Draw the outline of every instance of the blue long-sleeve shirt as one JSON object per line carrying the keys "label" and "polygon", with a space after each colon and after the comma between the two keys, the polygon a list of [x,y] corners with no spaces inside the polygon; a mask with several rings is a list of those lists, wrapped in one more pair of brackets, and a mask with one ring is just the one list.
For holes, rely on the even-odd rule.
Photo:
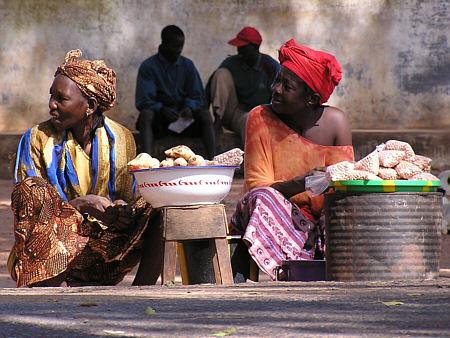
{"label": "blue long-sleeve shirt", "polygon": [[180,55],[176,62],[171,65],[159,52],[144,61],[140,66],[137,78],[135,98],[135,105],[138,110],[149,109],[159,112],[164,104],[158,99],[162,94],[171,98],[176,104],[176,109],[181,109],[187,107],[194,111],[204,107],[204,88],[199,74],[193,62],[189,59]]}

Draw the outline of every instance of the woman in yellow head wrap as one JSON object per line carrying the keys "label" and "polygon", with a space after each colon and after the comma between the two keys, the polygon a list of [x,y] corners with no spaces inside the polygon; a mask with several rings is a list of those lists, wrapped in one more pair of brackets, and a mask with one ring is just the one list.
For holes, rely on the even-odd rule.
{"label": "woman in yellow head wrap", "polygon": [[116,285],[138,263],[141,256],[142,236],[148,225],[152,211],[150,206],[141,199],[134,200],[134,182],[126,167],[127,162],[135,157],[135,145],[133,137],[129,130],[102,114],[114,106],[116,97],[116,73],[101,60],[80,60],[81,51],[75,50],[68,53],[63,64],[58,67],[50,90],[49,109],[50,119],[31,128],[23,135],[17,150],[15,168],[16,185],[12,193],[12,208],[14,215],[15,243],[8,261],[10,271],[18,286],[54,286],[65,282],[69,285]]}

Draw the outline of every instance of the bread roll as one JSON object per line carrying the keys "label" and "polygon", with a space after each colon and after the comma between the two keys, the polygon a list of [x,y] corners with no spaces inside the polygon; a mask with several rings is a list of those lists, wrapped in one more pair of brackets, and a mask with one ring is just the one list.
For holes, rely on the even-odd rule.
{"label": "bread roll", "polygon": [[205,161],[203,157],[200,155],[194,155],[189,158],[188,163],[189,166],[203,166],[205,165]]}
{"label": "bread roll", "polygon": [[185,159],[187,161],[193,156],[195,156],[195,154],[189,147],[182,145],[179,146],[174,148],[173,151],[174,156],[173,157],[179,158],[181,157]]}
{"label": "bread roll", "polygon": [[164,152],[167,157],[174,158],[179,158],[181,157],[185,159],[185,160],[189,160],[190,157],[195,155],[195,154],[188,146],[182,145],[178,145],[178,146],[170,148]]}
{"label": "bread roll", "polygon": [[171,158],[169,157],[164,160],[162,162],[161,160],[160,167],[170,167],[174,166],[174,158]]}
{"label": "bread roll", "polygon": [[150,163],[149,162],[150,166],[148,167],[153,168],[159,168],[160,166],[160,162],[159,160],[155,158],[151,158]]}
{"label": "bread roll", "polygon": [[174,166],[187,166],[188,164],[186,160],[183,158],[181,157],[174,160]]}
{"label": "bread roll", "polygon": [[134,159],[127,163],[127,166],[128,170],[132,170],[147,169],[152,167],[152,166],[155,162],[151,160],[155,160],[158,161],[158,165],[159,167],[159,162],[157,159],[153,159],[149,154],[145,153],[141,153],[134,158]]}
{"label": "bread roll", "polygon": [[165,155],[170,158],[175,158],[173,150],[176,147],[173,147],[164,151]]}

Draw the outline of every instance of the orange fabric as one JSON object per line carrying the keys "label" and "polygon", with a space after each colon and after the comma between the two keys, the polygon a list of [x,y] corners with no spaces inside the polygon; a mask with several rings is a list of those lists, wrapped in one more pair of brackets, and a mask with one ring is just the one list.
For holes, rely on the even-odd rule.
{"label": "orange fabric", "polygon": [[[257,187],[269,186],[274,183],[289,180],[297,176],[302,175],[315,168],[330,165],[345,160],[354,161],[353,146],[326,146],[315,144],[300,135],[291,129],[273,114],[267,106],[258,106],[250,112],[246,128],[245,159],[245,192]],[[305,192],[292,197],[290,201],[311,214],[319,218],[324,202],[324,196],[311,197]]]}

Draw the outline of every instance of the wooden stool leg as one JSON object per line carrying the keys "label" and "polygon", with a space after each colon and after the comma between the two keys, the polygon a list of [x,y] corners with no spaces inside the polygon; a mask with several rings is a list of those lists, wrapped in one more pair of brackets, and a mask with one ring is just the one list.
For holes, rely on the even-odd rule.
{"label": "wooden stool leg", "polygon": [[180,271],[181,276],[183,285],[189,285],[189,276],[187,268],[187,263],[184,248],[183,243],[179,242],[177,244],[177,253]]}
{"label": "wooden stool leg", "polygon": [[176,241],[166,241],[164,244],[164,249],[163,270],[161,276],[161,283],[164,284],[168,282],[175,282],[176,266]]}
{"label": "wooden stool leg", "polygon": [[223,284],[222,281],[222,279],[220,267],[218,257],[218,253],[216,248],[216,244],[214,240],[212,240],[213,242],[213,252],[214,252],[213,256],[212,261],[215,277],[215,283],[218,284]]}
{"label": "wooden stool leg", "polygon": [[216,278],[216,284],[233,284],[233,279],[231,265],[228,250],[228,244],[226,238],[214,238],[215,252],[213,262],[214,270]]}

